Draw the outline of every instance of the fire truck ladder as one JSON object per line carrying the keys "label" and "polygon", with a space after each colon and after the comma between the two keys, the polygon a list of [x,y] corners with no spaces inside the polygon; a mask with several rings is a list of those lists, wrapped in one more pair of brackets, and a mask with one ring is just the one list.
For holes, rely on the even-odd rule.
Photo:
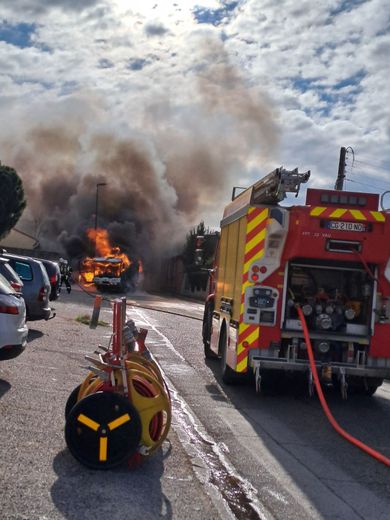
{"label": "fire truck ladder", "polygon": [[[306,183],[310,177],[310,171],[300,173],[297,168],[291,171],[281,167],[276,169],[261,179],[248,189],[252,191],[252,203],[259,204],[275,204],[285,199],[288,193],[294,193],[298,196],[301,184]],[[236,197],[235,193],[238,188],[236,187],[233,190],[232,199],[233,201]],[[237,196],[242,196],[244,192]]]}

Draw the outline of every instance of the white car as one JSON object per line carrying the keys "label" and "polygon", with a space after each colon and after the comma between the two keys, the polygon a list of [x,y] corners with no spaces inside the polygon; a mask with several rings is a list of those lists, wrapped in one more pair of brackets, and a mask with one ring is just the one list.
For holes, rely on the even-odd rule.
{"label": "white car", "polygon": [[26,309],[25,302],[22,296],[16,292],[6,279],[0,273],[0,359],[10,359],[19,355],[23,350],[27,342],[28,328],[26,324]]}

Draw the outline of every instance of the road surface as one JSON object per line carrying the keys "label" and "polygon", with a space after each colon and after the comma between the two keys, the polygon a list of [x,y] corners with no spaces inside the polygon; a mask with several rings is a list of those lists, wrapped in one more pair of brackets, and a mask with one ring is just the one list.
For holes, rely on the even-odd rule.
{"label": "road surface", "polygon": [[[253,384],[228,388],[221,383],[218,360],[205,363],[201,341],[201,320],[203,309],[200,303],[138,293],[128,295],[128,315],[140,326],[148,329],[147,344],[163,369],[172,393],[173,403],[173,424],[167,440],[159,451],[134,471],[124,465],[110,471],[93,471],[82,466],[70,455],[64,440],[64,406],[69,393],[86,375],[84,355],[92,353],[98,344],[108,344],[111,331],[109,326],[100,326],[93,330],[75,320],[79,316],[91,313],[93,298],[75,286],[71,294],[63,294],[54,305],[57,316],[49,322],[31,322],[28,348],[17,359],[0,362],[0,433],[1,437],[0,506],[2,519],[19,519],[148,518],[197,519],[229,518],[248,519],[385,519],[389,518],[390,494],[389,470],[340,438],[329,426],[316,400],[282,389],[276,396],[257,396]],[[386,382],[373,398],[351,397],[346,403],[331,392],[327,393],[332,411],[346,429],[390,457],[390,385]],[[100,319],[111,324],[112,312],[109,302],[104,302]]]}

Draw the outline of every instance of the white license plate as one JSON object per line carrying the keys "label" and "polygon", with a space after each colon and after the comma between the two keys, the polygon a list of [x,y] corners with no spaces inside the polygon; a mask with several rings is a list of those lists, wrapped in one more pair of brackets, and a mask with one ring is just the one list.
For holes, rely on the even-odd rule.
{"label": "white license plate", "polygon": [[366,224],[357,222],[334,221],[329,221],[325,224],[328,229],[344,231],[360,232],[364,232],[368,230]]}

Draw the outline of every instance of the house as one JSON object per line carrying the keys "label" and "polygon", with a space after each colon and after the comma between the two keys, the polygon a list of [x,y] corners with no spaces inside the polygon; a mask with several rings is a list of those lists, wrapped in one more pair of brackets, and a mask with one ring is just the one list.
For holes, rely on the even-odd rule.
{"label": "house", "polygon": [[14,252],[14,253],[30,255],[36,252],[40,248],[40,244],[38,239],[16,228],[13,228],[8,235],[4,238],[0,240],[0,247],[5,249],[9,252]]}

